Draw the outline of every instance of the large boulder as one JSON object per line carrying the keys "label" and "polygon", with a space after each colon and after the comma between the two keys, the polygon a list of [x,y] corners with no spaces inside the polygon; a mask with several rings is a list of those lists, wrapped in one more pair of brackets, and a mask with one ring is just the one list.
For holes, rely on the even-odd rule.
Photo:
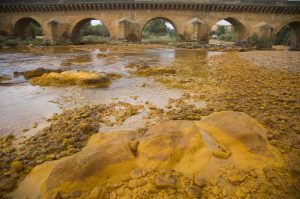
{"label": "large boulder", "polygon": [[[266,136],[267,130],[259,123],[256,120],[245,113],[241,112],[224,111],[222,112],[217,112],[213,113],[206,117],[202,117],[202,120],[197,124],[205,124],[219,129],[226,133],[229,136],[241,142],[246,147],[249,152],[261,154],[265,153],[267,149],[267,145]],[[214,136],[210,130],[210,132],[214,139],[222,141],[218,136]]]}
{"label": "large boulder", "polygon": [[[155,192],[151,184],[146,185],[147,181],[139,178],[146,175],[144,171],[168,171],[156,176],[155,181],[157,189],[164,189],[170,187],[177,186],[175,171],[189,176],[196,173],[200,176],[215,175],[223,165],[233,165],[237,168],[244,168],[251,167],[261,172],[264,167],[273,165],[280,166],[284,165],[283,161],[277,150],[270,145],[265,137],[266,130],[262,125],[246,114],[233,112],[221,112],[212,114],[200,121],[170,121],[155,125],[143,134],[132,131],[120,131],[93,135],[84,149],[76,154],[56,161],[47,162],[35,168],[31,172],[20,185],[18,189],[12,196],[16,198],[31,194],[30,186],[41,187],[41,197],[51,198],[59,193],[84,193],[91,193],[93,188],[107,185],[106,189],[123,185],[133,188],[143,186],[150,192]],[[36,177],[41,175],[41,171],[44,171],[44,178]],[[106,195],[105,191],[101,187],[101,195]],[[132,180],[127,178],[133,175]],[[114,192],[109,192],[114,195]]]}
{"label": "large boulder", "polygon": [[[90,180],[89,187],[96,178],[98,183],[102,181],[103,182],[111,178],[119,178],[128,173],[136,166],[135,159],[135,155],[129,146],[129,141],[134,138],[135,132],[129,131],[122,131],[118,132],[115,132],[105,135],[98,134],[93,136],[83,151],[72,156],[66,158],[62,161],[58,161],[58,162],[50,173],[49,176],[45,182],[45,188],[48,193],[51,189],[68,184],[69,189],[74,186],[82,188],[86,186],[85,180]],[[71,187],[70,183],[73,184]]]}
{"label": "large boulder", "polygon": [[[175,169],[179,171],[187,171],[186,167],[190,167],[188,172],[198,171],[204,168],[202,167],[207,164],[210,154],[206,145],[203,141],[201,135],[197,126],[191,121],[168,121],[152,127],[142,136],[139,139],[138,156],[139,154],[139,164],[145,167],[153,169],[162,169],[166,168]],[[195,160],[199,160],[199,164],[196,165],[194,164]]]}

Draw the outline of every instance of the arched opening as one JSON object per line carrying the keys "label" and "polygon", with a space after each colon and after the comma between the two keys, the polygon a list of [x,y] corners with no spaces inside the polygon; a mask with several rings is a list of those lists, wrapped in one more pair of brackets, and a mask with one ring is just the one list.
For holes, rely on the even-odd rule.
{"label": "arched opening", "polygon": [[293,50],[300,50],[300,21],[293,21],[281,27],[277,33],[274,40],[274,45],[283,45],[290,46],[290,49]]}
{"label": "arched opening", "polygon": [[32,18],[29,18],[25,17],[27,18],[22,18],[15,23],[14,30],[14,36],[23,40],[28,39],[42,39],[43,35],[42,28],[39,22]]}
{"label": "arched opening", "polygon": [[176,41],[176,28],[172,22],[167,19],[163,18],[154,18],[147,22],[143,28],[141,38],[142,38],[142,42],[151,43],[167,43]]}
{"label": "arched opening", "polygon": [[225,44],[231,44],[240,42],[244,42],[246,39],[246,29],[244,25],[237,20],[233,18],[229,17],[231,18],[226,18],[219,21],[215,24],[212,27],[209,33],[209,43],[214,44],[220,44],[218,43]]}
{"label": "arched opening", "polygon": [[99,20],[92,18],[88,18],[82,20],[77,23],[73,29],[72,34],[72,40],[74,43],[81,44],[101,43],[105,43],[109,41],[110,35],[108,30],[104,24]]}

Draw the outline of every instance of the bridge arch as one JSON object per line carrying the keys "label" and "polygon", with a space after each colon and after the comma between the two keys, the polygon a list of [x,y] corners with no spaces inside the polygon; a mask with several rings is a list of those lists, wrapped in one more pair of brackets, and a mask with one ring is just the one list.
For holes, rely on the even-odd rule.
{"label": "bridge arch", "polygon": [[210,30],[212,29],[213,25],[217,24],[220,21],[224,20],[231,24],[233,27],[235,31],[235,36],[234,40],[237,41],[243,41],[247,39],[247,29],[245,25],[239,20],[234,17],[226,17],[224,18],[220,18],[216,20],[214,24],[210,26]]}
{"label": "bridge arch", "polygon": [[31,38],[35,38],[35,36],[42,36],[44,32],[44,30],[41,23],[37,20],[33,18],[29,17],[24,17],[19,19],[15,22],[13,30],[14,36],[22,39]]}
{"label": "bridge arch", "polygon": [[86,18],[82,19],[76,23],[72,30],[71,35],[71,41],[77,43],[80,41],[80,32],[81,30],[84,26],[85,25],[89,22],[93,20],[97,20],[101,22],[102,26],[105,28],[108,33],[109,37],[111,36],[111,35],[108,28],[107,27],[103,22],[103,21],[96,18],[90,17],[88,18]]}
{"label": "bridge arch", "polygon": [[175,33],[175,40],[177,40],[178,36],[178,30],[176,24],[175,26],[175,22],[167,17],[162,16],[159,16],[155,17],[148,19],[143,23],[141,25],[142,28],[140,34],[141,41],[143,37],[143,33],[147,25],[153,21],[158,20],[163,20],[169,23],[173,26]]}
{"label": "bridge arch", "polygon": [[290,45],[291,50],[300,50],[300,18],[294,18],[286,21],[277,27],[275,30],[276,35],[284,28],[288,26],[289,26],[292,32],[291,38]]}

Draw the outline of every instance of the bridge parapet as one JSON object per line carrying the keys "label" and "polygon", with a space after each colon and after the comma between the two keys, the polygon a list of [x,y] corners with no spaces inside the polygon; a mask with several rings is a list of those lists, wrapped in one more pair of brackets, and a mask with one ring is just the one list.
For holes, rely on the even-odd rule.
{"label": "bridge parapet", "polygon": [[154,1],[149,0],[145,1],[137,0],[98,0],[83,1],[65,0],[61,1],[55,0],[47,0],[43,1],[33,0],[2,0],[0,4],[0,12],[4,12],[8,13],[15,12],[47,12],[70,11],[87,11],[110,10],[151,10],[194,11],[217,12],[236,12],[259,13],[293,14],[300,14],[300,2],[294,1],[281,0],[257,1],[253,0],[249,1],[243,0],[232,0],[228,1],[212,0],[204,0],[200,1],[198,0],[186,2],[182,0],[164,1]]}

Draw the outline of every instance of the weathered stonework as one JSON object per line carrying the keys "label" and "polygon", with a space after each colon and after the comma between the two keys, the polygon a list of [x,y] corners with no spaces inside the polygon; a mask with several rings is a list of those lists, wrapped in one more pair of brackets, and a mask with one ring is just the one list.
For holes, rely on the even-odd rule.
{"label": "weathered stonework", "polygon": [[143,2],[139,1],[86,1],[82,3],[75,1],[70,2],[65,0],[58,4],[46,2],[43,6],[32,0],[24,4],[17,0],[11,3],[7,1],[0,3],[0,32],[4,32],[8,34],[16,34],[17,24],[26,25],[24,18],[31,18],[40,24],[42,28],[44,39],[49,41],[70,39],[75,40],[81,25],[86,19],[96,19],[101,21],[109,31],[111,40],[129,40],[140,41],[143,28],[151,20],[157,18],[162,18],[168,20],[175,27],[178,40],[207,42],[209,31],[215,23],[222,19],[226,20],[233,24],[237,32],[236,41],[246,40],[250,36],[254,34],[262,34],[261,24],[268,25],[271,37],[274,37],[279,30],[286,25],[290,24],[294,31],[292,42],[292,47],[299,48],[300,44],[300,3],[292,3],[285,1],[261,1],[265,4],[259,4],[253,1],[223,1],[193,1],[189,3],[184,3],[184,1],[166,1],[166,3],[161,2],[147,1]]}

